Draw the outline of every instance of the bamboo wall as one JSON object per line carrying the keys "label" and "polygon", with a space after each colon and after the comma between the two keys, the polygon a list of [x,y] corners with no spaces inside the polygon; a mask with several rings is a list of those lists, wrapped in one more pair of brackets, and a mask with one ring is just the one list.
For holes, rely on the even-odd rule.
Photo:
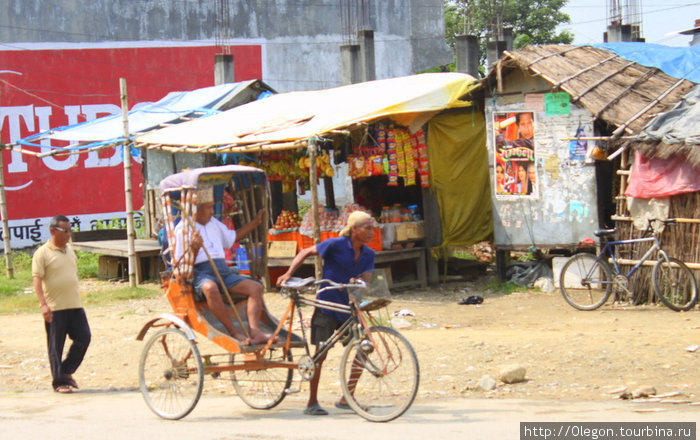
{"label": "bamboo wall", "polygon": [[[693,270],[696,280],[700,281],[700,219],[700,192],[677,195],[670,197],[670,204],[669,217],[679,219],[677,224],[668,226],[662,234],[662,247],[672,256],[681,259]],[[622,156],[617,174],[619,178],[616,183],[616,214],[614,218],[616,226],[618,239],[640,238],[644,233],[634,228],[627,206],[624,194],[628,181],[631,162],[629,158],[631,154],[629,150]],[[652,280],[653,265],[645,265],[634,274],[630,280],[630,290],[634,295],[633,300],[635,304],[652,302],[656,302]],[[649,242],[618,247],[616,257],[631,260],[633,264],[621,265],[621,269],[626,273],[642,257],[649,247]],[[655,256],[652,263],[656,261]]]}

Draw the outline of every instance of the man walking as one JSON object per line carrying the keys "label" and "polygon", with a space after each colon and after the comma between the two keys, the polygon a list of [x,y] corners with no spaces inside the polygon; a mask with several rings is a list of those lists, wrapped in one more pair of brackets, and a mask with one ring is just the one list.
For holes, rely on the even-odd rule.
{"label": "man walking", "polygon": [[[45,323],[49,358],[51,368],[53,389],[60,393],[71,393],[73,388],[79,388],[72,375],[82,362],[90,342],[91,334],[86,315],[80,301],[77,268],[77,258],[69,243],[71,235],[69,219],[61,214],[51,218],[50,225],[51,238],[35,252],[32,261],[33,286],[38,298]],[[63,352],[66,336],[70,337],[72,343],[64,360]]]}

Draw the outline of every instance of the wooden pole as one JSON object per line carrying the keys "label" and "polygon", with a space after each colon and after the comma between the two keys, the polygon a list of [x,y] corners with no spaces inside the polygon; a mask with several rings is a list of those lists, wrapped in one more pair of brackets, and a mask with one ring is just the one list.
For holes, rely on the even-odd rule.
{"label": "wooden pole", "polygon": [[0,214],[2,217],[2,225],[4,249],[6,268],[6,272],[9,279],[14,279],[14,268],[12,258],[10,254],[11,250],[10,242],[11,238],[9,230],[9,226],[7,209],[5,192],[4,175],[4,166],[2,154],[3,150],[4,149],[0,148]]}
{"label": "wooden pole", "polygon": [[[313,226],[313,236],[314,244],[320,243],[320,218],[318,196],[318,190],[317,167],[316,161],[317,153],[317,140],[313,137],[308,144],[308,155],[310,162],[309,174],[311,195]],[[314,259],[315,277],[319,280],[322,276],[322,265],[320,256],[316,255]]]}
{"label": "wooden pole", "polygon": [[128,120],[128,100],[126,78],[120,78],[120,89],[123,125],[123,130],[124,142],[123,146],[124,186],[126,210],[127,239],[128,245],[128,261],[129,283],[130,287],[136,287],[136,266],[137,262],[135,254],[135,241],[134,218],[132,195],[131,170],[131,165],[130,138]]}
{"label": "wooden pole", "polygon": [[[7,275],[9,279],[14,279],[14,267],[11,255],[11,238],[9,230],[9,222],[7,210],[4,177],[4,164],[2,154],[4,149],[1,143],[2,139],[2,124],[0,124],[0,215],[2,218],[3,241]],[[12,71],[0,71],[3,73],[12,73],[21,75],[21,73]]]}

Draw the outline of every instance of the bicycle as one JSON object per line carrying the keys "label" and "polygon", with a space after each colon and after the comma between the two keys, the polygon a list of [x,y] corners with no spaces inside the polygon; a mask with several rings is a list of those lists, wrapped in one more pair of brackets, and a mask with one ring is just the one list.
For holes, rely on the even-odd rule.
{"label": "bicycle", "polygon": [[[281,293],[291,300],[280,321],[279,331],[286,320],[289,324],[287,334],[291,334],[294,310],[298,311],[299,321],[303,323],[300,307],[306,305],[350,314],[349,318],[336,330],[328,340],[321,344],[318,351],[312,357],[304,325],[301,329],[306,354],[299,359],[298,368],[303,380],[309,380],[314,376],[317,364],[336,343],[341,342],[345,347],[340,363],[340,377],[343,396],[354,411],[363,418],[375,422],[386,422],[396,419],[408,410],[416,396],[420,377],[420,370],[416,354],[409,342],[397,331],[388,327],[374,324],[377,320],[370,312],[386,307],[390,302],[386,297],[363,301],[357,291],[366,289],[366,284],[360,281],[349,284],[343,284],[324,279],[318,280],[293,278],[282,286]],[[344,305],[302,296],[309,292],[317,294],[330,289],[348,289],[351,298],[350,305]]]}
{"label": "bicycle", "polygon": [[[616,229],[596,230],[595,235],[605,242],[598,256],[588,253],[579,253],[570,258],[563,267],[560,276],[560,289],[565,300],[576,309],[588,311],[597,309],[605,303],[613,292],[623,292],[631,297],[628,287],[629,278],[657,251],[659,255],[652,272],[652,278],[655,291],[661,302],[674,311],[689,311],[698,301],[697,282],[691,270],[679,259],[668,256],[667,252],[662,248],[659,237],[653,226],[655,221],[669,226],[676,223],[675,219],[660,220],[656,219],[649,219],[647,228],[641,238],[634,239],[605,241],[606,237],[614,236]],[[650,242],[651,246],[636,264],[626,274],[622,273],[614,252],[616,245]]]}

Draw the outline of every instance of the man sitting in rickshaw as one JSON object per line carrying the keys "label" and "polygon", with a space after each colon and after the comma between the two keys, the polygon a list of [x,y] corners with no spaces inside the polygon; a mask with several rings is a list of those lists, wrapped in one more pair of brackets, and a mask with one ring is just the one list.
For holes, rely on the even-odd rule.
{"label": "man sitting in rickshaw", "polygon": [[[206,301],[213,315],[223,324],[228,333],[244,346],[266,343],[272,335],[260,331],[260,319],[263,309],[263,285],[257,280],[241,275],[226,264],[225,249],[231,248],[235,242],[243,238],[263,222],[266,212],[262,208],[253,220],[236,231],[228,228],[220,221],[214,217],[214,204],[213,188],[210,186],[197,189],[197,208],[194,225],[195,229],[190,244],[195,255],[193,286],[196,301]],[[231,295],[247,297],[247,313],[250,337],[248,337],[235,327],[231,315],[226,307],[219,287],[218,272]],[[175,229],[177,260],[183,255],[183,220]]]}

